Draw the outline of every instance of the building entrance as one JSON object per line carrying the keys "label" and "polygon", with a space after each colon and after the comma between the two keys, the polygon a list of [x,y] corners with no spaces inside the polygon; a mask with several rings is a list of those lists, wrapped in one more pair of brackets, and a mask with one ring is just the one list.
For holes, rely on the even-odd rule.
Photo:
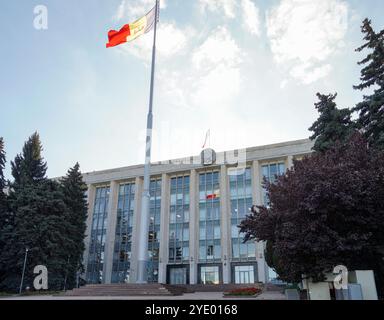
{"label": "building entrance", "polygon": [[179,284],[187,284],[187,268],[185,267],[179,267],[177,268],[170,268],[170,272],[169,274],[170,280],[170,284],[176,285]]}

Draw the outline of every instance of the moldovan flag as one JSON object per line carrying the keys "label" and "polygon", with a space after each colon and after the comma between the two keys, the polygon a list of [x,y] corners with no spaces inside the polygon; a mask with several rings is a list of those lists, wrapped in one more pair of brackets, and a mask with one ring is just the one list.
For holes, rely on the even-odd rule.
{"label": "moldovan flag", "polygon": [[206,195],[206,199],[209,200],[220,198],[220,192],[219,190],[215,190],[212,194],[208,194]]}
{"label": "moldovan flag", "polygon": [[108,37],[109,41],[106,45],[107,48],[117,46],[117,45],[131,41],[148,32],[152,30],[155,22],[155,18],[156,6],[143,17],[132,23],[124,25],[119,31],[114,30],[108,31]]}

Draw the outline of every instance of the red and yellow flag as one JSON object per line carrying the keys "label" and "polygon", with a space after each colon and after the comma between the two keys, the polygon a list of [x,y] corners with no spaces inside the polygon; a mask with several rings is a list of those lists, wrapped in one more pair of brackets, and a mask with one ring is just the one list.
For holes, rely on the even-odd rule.
{"label": "red and yellow flag", "polygon": [[109,41],[106,45],[107,48],[112,47],[131,41],[148,32],[151,31],[154,26],[155,21],[156,5],[152,10],[148,12],[145,16],[130,24],[125,25],[118,31],[114,30],[108,31],[108,37]]}

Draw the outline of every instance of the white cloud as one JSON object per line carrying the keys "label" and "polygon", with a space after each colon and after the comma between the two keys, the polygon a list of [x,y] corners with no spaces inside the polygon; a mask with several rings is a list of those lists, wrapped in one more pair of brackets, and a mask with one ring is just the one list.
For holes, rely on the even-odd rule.
{"label": "white cloud", "polygon": [[301,80],[303,84],[310,84],[318,80],[319,79],[324,78],[329,75],[332,70],[332,66],[329,64],[322,65],[318,67],[314,67],[310,64],[308,63],[304,63],[306,64],[297,65],[292,68],[290,72],[291,76],[294,78],[299,79]]}
{"label": "white cloud", "polygon": [[229,102],[240,92],[241,79],[240,66],[243,60],[241,50],[226,28],[222,26],[212,32],[204,42],[193,51],[190,57],[191,63],[182,68],[177,71],[163,70],[161,73],[161,79],[167,79],[167,81],[161,81],[161,93],[167,95],[166,99],[171,105],[180,107],[199,108],[206,106],[208,108],[207,113],[209,113],[209,109],[214,110],[216,109],[211,107],[219,105],[223,108],[229,106]]}
{"label": "white cloud", "polygon": [[193,65],[197,68],[202,69],[208,68],[211,66],[215,66],[219,64],[224,64],[230,67],[236,64],[240,61],[240,55],[241,51],[232,37],[227,28],[221,26],[216,29],[205,41],[203,44],[194,51],[192,58]]}
{"label": "white cloud", "polygon": [[241,3],[237,0],[199,0],[199,5],[202,12],[204,13],[208,11],[212,12],[230,19],[238,18],[242,22],[242,26],[245,30],[251,34],[256,36],[260,36],[260,13],[259,9],[252,0],[241,0]]}
{"label": "white cloud", "polygon": [[280,89],[285,89],[288,84],[288,80],[286,79],[285,79],[281,81],[280,85]]}
{"label": "white cloud", "polygon": [[239,92],[240,88],[240,71],[239,66],[242,61],[241,50],[232,37],[227,28],[221,26],[216,29],[206,40],[200,47],[195,50],[192,57],[192,63],[197,73],[196,78],[198,79],[193,96],[193,100],[196,105],[206,104],[208,106],[214,104],[227,102]]}
{"label": "white cloud", "polygon": [[304,0],[282,0],[279,5],[267,13],[267,30],[271,45],[271,49],[275,60],[279,65],[284,65],[289,68],[290,75],[305,84],[309,84],[328,75],[331,70],[331,66],[326,62],[337,50],[342,44],[347,30],[348,18],[348,6],[346,2],[341,0],[324,0],[320,1]]}
{"label": "white cloud", "polygon": [[[135,20],[141,17],[147,13],[154,5],[154,0],[132,0],[128,1],[126,0],[122,0],[120,4],[114,17],[114,20],[119,21],[123,19]],[[166,0],[160,0],[160,9],[166,9]]]}
{"label": "white cloud", "polygon": [[236,12],[236,7],[237,5],[236,0],[199,0],[199,3],[202,10],[204,12],[207,10],[212,11],[210,12],[224,13],[227,18],[231,18],[231,19],[235,18],[236,15],[235,10]]}
{"label": "white cloud", "polygon": [[260,28],[260,15],[259,10],[255,3],[250,0],[242,0],[241,5],[242,9],[243,21],[243,26],[245,30],[256,36],[260,36],[261,33]]}

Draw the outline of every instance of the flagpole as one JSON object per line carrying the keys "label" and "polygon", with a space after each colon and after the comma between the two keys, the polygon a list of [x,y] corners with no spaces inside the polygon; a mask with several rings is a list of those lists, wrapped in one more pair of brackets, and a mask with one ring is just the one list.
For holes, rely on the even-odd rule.
{"label": "flagpole", "polygon": [[147,283],[148,279],[147,269],[148,255],[148,243],[149,221],[150,190],[150,174],[151,152],[152,139],[153,119],[153,102],[154,80],[155,68],[156,50],[157,23],[159,12],[159,0],[156,1],[155,17],[152,56],[151,77],[150,90],[149,109],[147,119],[146,144],[144,174],[144,182],[141,203],[141,214],[138,246],[139,244],[138,257],[138,266],[137,283]]}

